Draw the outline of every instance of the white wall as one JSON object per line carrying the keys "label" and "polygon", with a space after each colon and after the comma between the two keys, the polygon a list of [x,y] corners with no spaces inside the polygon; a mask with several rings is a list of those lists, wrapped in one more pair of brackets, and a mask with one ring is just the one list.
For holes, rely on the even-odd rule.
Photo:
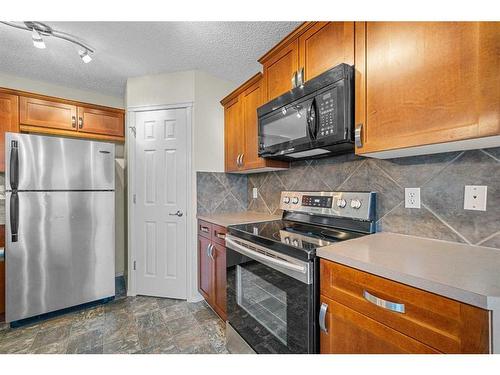
{"label": "white wall", "polygon": [[195,128],[194,129],[194,167],[196,171],[224,172],[224,112],[220,100],[233,90],[237,85],[233,82],[225,81],[200,71],[195,71],[195,94],[194,117]]}
{"label": "white wall", "polygon": [[162,74],[130,78],[127,81],[126,96],[126,104],[127,108],[141,106],[165,105],[166,104],[190,103],[194,102],[195,96],[195,83],[194,79],[195,75],[195,71],[183,71],[179,72]]}
{"label": "white wall", "polygon": [[120,108],[124,108],[124,98],[105,95],[97,92],[83,90],[57,85],[47,82],[28,79],[23,77],[10,75],[0,72],[0,87],[15,89],[25,91],[67,99],[100,105]]}
{"label": "white wall", "polygon": [[[220,79],[200,71],[183,71],[128,79],[126,93],[126,108],[145,106],[156,106],[186,103],[192,103],[193,107],[192,116],[192,127],[191,148],[192,162],[191,175],[192,187],[190,197],[192,204],[191,212],[187,212],[188,233],[191,233],[187,243],[188,248],[187,259],[188,300],[193,301],[202,299],[197,290],[197,252],[196,227],[196,171],[217,171],[222,172],[224,168],[224,132],[223,109],[219,101],[236,87],[235,83]],[[126,133],[127,145],[130,134],[128,130]]]}

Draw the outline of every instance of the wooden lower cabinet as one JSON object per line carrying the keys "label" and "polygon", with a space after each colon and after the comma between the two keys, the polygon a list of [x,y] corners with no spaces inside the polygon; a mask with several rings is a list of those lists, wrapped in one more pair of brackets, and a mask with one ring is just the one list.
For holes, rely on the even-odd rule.
{"label": "wooden lower cabinet", "polygon": [[5,172],[5,132],[19,132],[19,112],[18,114],[19,96],[3,92],[0,91],[0,172]]}
{"label": "wooden lower cabinet", "polygon": [[[325,325],[328,332],[321,331],[321,353],[442,353],[465,354],[484,354],[490,352],[490,339],[489,335],[490,315],[488,311],[349,267],[322,259],[320,263],[320,290],[322,309],[326,309]],[[374,303],[374,298],[396,304],[386,308]]]}
{"label": "wooden lower cabinet", "polygon": [[320,353],[348,354],[426,354],[439,353],[438,351],[424,344],[356,311],[323,296],[321,296],[321,303],[327,305],[326,326],[328,333],[322,331],[320,337]]}
{"label": "wooden lower cabinet", "polygon": [[224,245],[224,237],[226,232],[226,228],[200,220],[199,219],[198,227],[198,287],[199,291],[215,312],[224,320],[227,318],[226,313],[226,249]]}

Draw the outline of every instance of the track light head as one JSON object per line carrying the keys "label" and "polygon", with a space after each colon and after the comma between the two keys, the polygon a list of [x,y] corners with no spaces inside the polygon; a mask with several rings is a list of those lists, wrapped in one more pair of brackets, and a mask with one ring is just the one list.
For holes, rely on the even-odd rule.
{"label": "track light head", "polygon": [[34,47],[41,49],[45,49],[46,47],[46,46],[39,32],[34,28],[32,30],[32,39]]}
{"label": "track light head", "polygon": [[79,54],[81,58],[84,63],[88,63],[93,60],[91,56],[87,50],[83,51],[79,51]]}

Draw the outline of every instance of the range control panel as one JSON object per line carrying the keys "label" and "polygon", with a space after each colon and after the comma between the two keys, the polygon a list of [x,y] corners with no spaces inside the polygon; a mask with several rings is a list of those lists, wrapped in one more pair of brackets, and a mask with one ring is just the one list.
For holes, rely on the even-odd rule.
{"label": "range control panel", "polygon": [[283,191],[281,195],[280,209],[292,212],[302,212],[326,216],[331,216],[344,217],[363,220],[375,220],[376,192],[301,192]]}

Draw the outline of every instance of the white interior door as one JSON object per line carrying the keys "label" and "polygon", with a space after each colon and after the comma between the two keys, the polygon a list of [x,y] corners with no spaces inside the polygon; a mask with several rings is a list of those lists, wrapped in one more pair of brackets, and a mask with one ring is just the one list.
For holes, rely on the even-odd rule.
{"label": "white interior door", "polygon": [[136,288],[136,294],[186,299],[186,243],[187,173],[187,110],[182,108],[141,112],[136,113],[135,183],[136,189],[135,220]]}

